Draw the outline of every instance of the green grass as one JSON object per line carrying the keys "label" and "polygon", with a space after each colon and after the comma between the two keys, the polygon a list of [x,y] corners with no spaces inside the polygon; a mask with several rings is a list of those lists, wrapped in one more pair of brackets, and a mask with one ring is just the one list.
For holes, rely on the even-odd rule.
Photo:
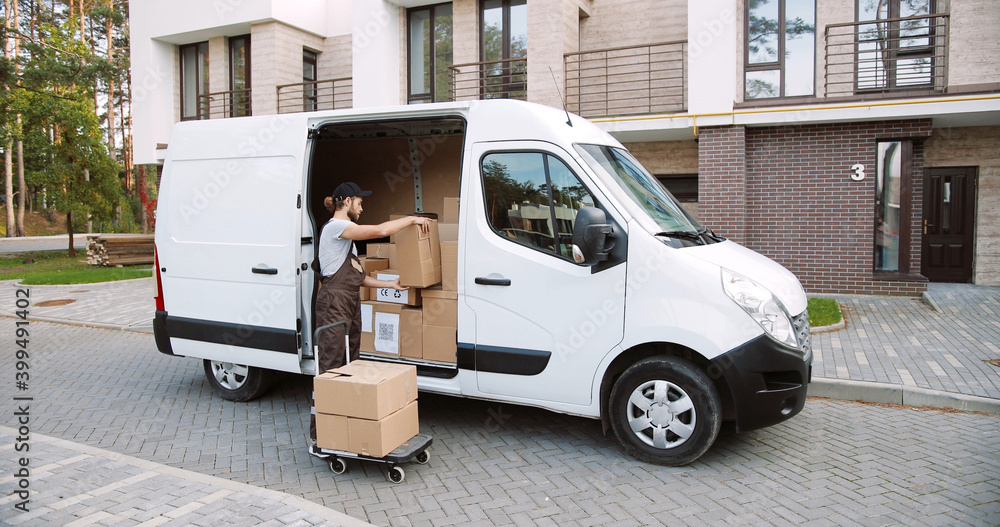
{"label": "green grass", "polygon": [[808,298],[808,304],[809,322],[811,327],[829,326],[837,323],[843,319],[838,303],[834,299],[820,298]]}
{"label": "green grass", "polygon": [[70,258],[65,251],[10,254],[0,255],[0,280],[20,279],[24,285],[82,284],[150,277],[153,273],[149,266],[135,266],[118,268],[98,266],[87,264],[85,251],[78,251],[76,257]]}

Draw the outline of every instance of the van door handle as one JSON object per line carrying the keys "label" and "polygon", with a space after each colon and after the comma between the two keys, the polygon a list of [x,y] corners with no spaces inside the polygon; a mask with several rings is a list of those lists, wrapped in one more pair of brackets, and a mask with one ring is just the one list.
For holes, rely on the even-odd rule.
{"label": "van door handle", "polygon": [[262,267],[258,266],[251,269],[252,273],[257,274],[275,275],[279,272],[276,268]]}
{"label": "van door handle", "polygon": [[482,285],[505,286],[511,286],[511,279],[501,278],[475,277],[475,283]]}

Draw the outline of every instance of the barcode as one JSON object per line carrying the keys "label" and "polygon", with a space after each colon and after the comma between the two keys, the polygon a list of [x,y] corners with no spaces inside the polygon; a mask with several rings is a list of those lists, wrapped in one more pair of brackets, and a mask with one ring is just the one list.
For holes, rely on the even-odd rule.
{"label": "barcode", "polygon": [[391,324],[377,323],[376,339],[384,341],[395,341],[394,332],[394,326],[395,325]]}

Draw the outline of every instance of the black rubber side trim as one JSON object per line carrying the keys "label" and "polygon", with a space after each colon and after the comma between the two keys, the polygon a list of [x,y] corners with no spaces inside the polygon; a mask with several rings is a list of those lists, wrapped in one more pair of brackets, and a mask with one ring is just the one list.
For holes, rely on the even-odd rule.
{"label": "black rubber side trim", "polygon": [[157,310],[154,317],[153,326],[154,339],[158,350],[162,353],[168,355],[174,355],[167,332],[166,326],[167,312],[163,311]]}
{"label": "black rubber side trim", "polygon": [[479,372],[495,373],[530,376],[540,374],[546,367],[551,356],[551,352],[546,351],[488,346],[476,346],[475,351],[475,369]]}
{"label": "black rubber side trim", "polygon": [[180,317],[168,317],[164,312],[164,338],[177,338],[287,353],[298,354],[297,341],[297,333],[293,330],[205,320]]}
{"label": "black rubber side trim", "polygon": [[460,369],[471,370],[475,371],[476,367],[475,352],[475,345],[468,343],[463,343],[459,342],[457,350],[457,367]]}

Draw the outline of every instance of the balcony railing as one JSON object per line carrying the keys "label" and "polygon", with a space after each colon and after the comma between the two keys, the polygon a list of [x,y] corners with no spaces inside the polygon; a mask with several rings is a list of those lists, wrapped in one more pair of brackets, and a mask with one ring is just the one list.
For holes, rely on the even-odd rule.
{"label": "balcony railing", "polygon": [[685,65],[687,49],[687,41],[675,41],[637,46],[612,48],[565,54],[566,84],[566,102],[570,111],[588,117],[652,113],[666,113],[683,111],[686,107],[686,76]]}
{"label": "balcony railing", "polygon": [[501,98],[527,100],[527,79],[526,58],[509,59],[452,65],[448,68],[451,84],[451,100],[456,101],[492,99]]}
{"label": "balcony railing", "polygon": [[341,78],[282,85],[277,86],[278,113],[288,113],[350,108],[353,106],[353,92],[352,77]]}
{"label": "balcony railing", "polygon": [[250,116],[252,106],[251,89],[243,89],[203,94],[198,96],[198,118],[203,119]]}
{"label": "balcony railing", "polygon": [[879,93],[929,93],[945,91],[947,82],[947,70],[949,19],[947,14],[928,15],[828,25],[825,32],[825,97],[832,97]]}

